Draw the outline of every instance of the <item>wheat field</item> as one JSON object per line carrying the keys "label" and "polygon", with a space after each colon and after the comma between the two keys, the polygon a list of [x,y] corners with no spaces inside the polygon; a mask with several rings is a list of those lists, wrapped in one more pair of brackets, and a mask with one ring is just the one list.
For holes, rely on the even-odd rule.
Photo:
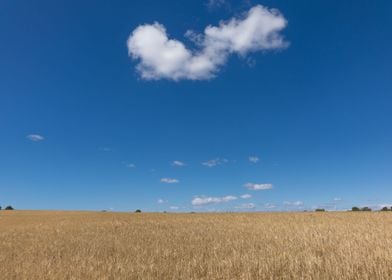
{"label": "wheat field", "polygon": [[392,213],[343,213],[242,213],[214,214],[115,213],[40,211],[0,211],[0,279],[392,279]]}

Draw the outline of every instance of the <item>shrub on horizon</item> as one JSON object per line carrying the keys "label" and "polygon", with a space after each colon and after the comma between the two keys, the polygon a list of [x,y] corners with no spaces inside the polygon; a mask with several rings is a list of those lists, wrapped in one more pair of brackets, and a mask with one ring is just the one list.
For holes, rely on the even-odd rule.
{"label": "shrub on horizon", "polygon": [[352,206],[352,211],[360,211],[360,208],[355,206],[353,208]]}
{"label": "shrub on horizon", "polygon": [[5,207],[5,210],[14,210],[14,208],[13,207],[9,205],[10,206]]}
{"label": "shrub on horizon", "polygon": [[325,212],[325,209],[323,208],[319,208],[315,209],[315,212]]}
{"label": "shrub on horizon", "polygon": [[139,213],[143,212],[139,209],[135,210],[135,213]]}

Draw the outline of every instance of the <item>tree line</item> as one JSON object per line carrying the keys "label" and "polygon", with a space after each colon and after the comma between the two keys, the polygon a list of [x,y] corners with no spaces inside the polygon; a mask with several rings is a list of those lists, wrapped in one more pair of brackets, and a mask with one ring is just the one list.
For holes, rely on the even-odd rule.
{"label": "tree line", "polygon": [[[355,212],[362,211],[366,212],[367,211],[371,211],[373,210],[369,207],[359,207],[355,206],[351,208],[351,211]],[[392,211],[392,207],[389,207],[389,208],[386,206],[382,207],[379,211]],[[314,210],[316,211],[314,212],[324,212],[327,210],[323,208],[318,208]]]}
{"label": "tree line", "polygon": [[[10,205],[9,205],[5,207],[4,210],[14,210],[14,208]],[[0,210],[3,210],[1,206],[0,205]]]}

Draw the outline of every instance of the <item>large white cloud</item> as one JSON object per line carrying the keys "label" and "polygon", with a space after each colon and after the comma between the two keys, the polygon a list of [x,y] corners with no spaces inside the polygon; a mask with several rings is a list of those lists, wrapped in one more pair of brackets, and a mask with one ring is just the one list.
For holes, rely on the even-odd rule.
{"label": "large white cloud", "polygon": [[262,183],[264,184],[254,183],[247,183],[243,186],[246,188],[250,190],[265,190],[272,189],[273,187],[273,185],[268,183],[269,184]]}
{"label": "large white cloud", "polygon": [[218,197],[213,197],[197,196],[193,198],[191,204],[194,206],[200,206],[212,204],[216,204],[220,203],[229,202],[237,199],[237,197],[229,195],[230,196]]}
{"label": "large white cloud", "polygon": [[170,184],[178,183],[181,182],[177,179],[173,178],[162,178],[161,177],[160,182]]}
{"label": "large white cloud", "polygon": [[302,206],[303,204],[303,202],[301,201],[285,201],[284,200],[283,205],[288,206]]}
{"label": "large white cloud", "polygon": [[213,78],[221,66],[225,64],[230,54],[238,54],[243,56],[251,52],[285,48],[287,44],[280,33],[287,25],[287,21],[277,9],[269,9],[260,5],[252,7],[243,17],[220,22],[218,26],[207,26],[202,35],[188,30],[186,33],[198,46],[194,49],[187,48],[180,40],[170,39],[164,26],[159,23],[139,25],[132,33],[128,39],[127,44],[129,55],[134,59],[138,61],[137,70],[143,79],[155,80],[162,79],[180,80],[181,79],[200,80]]}

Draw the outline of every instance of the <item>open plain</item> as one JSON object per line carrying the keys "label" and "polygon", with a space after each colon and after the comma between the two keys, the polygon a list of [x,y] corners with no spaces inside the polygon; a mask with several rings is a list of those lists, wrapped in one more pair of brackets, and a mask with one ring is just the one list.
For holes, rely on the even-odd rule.
{"label": "open plain", "polygon": [[392,213],[373,212],[369,213],[339,212],[321,213],[237,213],[207,214],[121,213],[38,211],[0,211],[0,279],[7,279],[392,279]]}

